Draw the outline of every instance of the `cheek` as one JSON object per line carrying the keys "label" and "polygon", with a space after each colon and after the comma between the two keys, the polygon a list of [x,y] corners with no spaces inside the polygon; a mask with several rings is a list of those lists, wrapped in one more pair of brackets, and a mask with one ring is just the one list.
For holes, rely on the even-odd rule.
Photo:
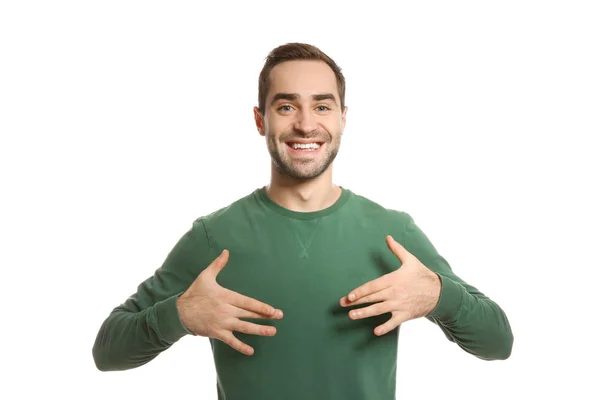
{"label": "cheek", "polygon": [[323,120],[323,124],[334,131],[337,130],[339,131],[343,126],[344,121],[341,115],[336,114],[332,114],[327,117],[327,119]]}
{"label": "cheek", "polygon": [[278,119],[274,118],[269,118],[271,119],[265,119],[264,122],[264,131],[269,134],[271,134],[276,133],[281,131],[281,123]]}
{"label": "cheek", "polygon": [[325,129],[335,138],[337,136],[342,132],[344,128],[341,119],[337,118],[331,118],[333,119],[327,121],[322,124]]}

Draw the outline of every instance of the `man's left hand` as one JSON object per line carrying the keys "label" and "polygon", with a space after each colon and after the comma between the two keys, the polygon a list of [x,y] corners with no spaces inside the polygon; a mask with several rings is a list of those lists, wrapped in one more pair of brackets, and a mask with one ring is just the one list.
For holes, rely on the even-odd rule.
{"label": "man's left hand", "polygon": [[391,313],[392,317],[385,323],[375,328],[374,333],[379,336],[386,334],[406,321],[426,316],[434,309],[438,302],[441,291],[441,283],[438,275],[429,269],[390,236],[386,236],[386,240],[388,247],[402,263],[401,268],[362,285],[349,293],[340,300],[340,305],[344,307],[353,306],[368,303],[376,303],[366,307],[355,309],[349,312],[350,319],[362,319],[387,313]]}

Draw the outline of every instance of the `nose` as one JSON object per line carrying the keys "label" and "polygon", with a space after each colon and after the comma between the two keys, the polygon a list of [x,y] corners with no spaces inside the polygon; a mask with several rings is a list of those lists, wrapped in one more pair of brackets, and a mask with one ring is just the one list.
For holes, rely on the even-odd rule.
{"label": "nose", "polygon": [[315,116],[310,109],[305,108],[296,114],[297,117],[294,123],[294,128],[295,130],[304,134],[309,134],[317,129],[317,121]]}

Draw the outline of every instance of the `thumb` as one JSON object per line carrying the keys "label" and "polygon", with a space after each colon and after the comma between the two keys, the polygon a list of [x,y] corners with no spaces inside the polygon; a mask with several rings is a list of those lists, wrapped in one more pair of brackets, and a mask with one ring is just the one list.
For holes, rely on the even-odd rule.
{"label": "thumb", "polygon": [[225,266],[227,264],[229,257],[229,253],[227,249],[223,250],[219,256],[215,258],[208,268],[210,272],[211,277],[215,278],[215,279]]}
{"label": "thumb", "polygon": [[407,250],[390,235],[386,236],[386,240],[388,247],[396,256],[403,264],[407,261],[410,256],[410,254]]}

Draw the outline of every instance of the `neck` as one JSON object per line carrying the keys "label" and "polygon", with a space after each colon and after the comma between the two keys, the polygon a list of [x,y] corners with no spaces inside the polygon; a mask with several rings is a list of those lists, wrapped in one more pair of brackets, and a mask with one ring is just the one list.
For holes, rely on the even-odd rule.
{"label": "neck", "polygon": [[271,180],[266,189],[267,195],[275,202],[281,206],[293,211],[304,212],[309,212],[318,211],[329,207],[337,201],[341,194],[341,188],[333,184],[331,165],[324,173],[313,179],[305,181],[299,181],[283,176],[272,166]]}

